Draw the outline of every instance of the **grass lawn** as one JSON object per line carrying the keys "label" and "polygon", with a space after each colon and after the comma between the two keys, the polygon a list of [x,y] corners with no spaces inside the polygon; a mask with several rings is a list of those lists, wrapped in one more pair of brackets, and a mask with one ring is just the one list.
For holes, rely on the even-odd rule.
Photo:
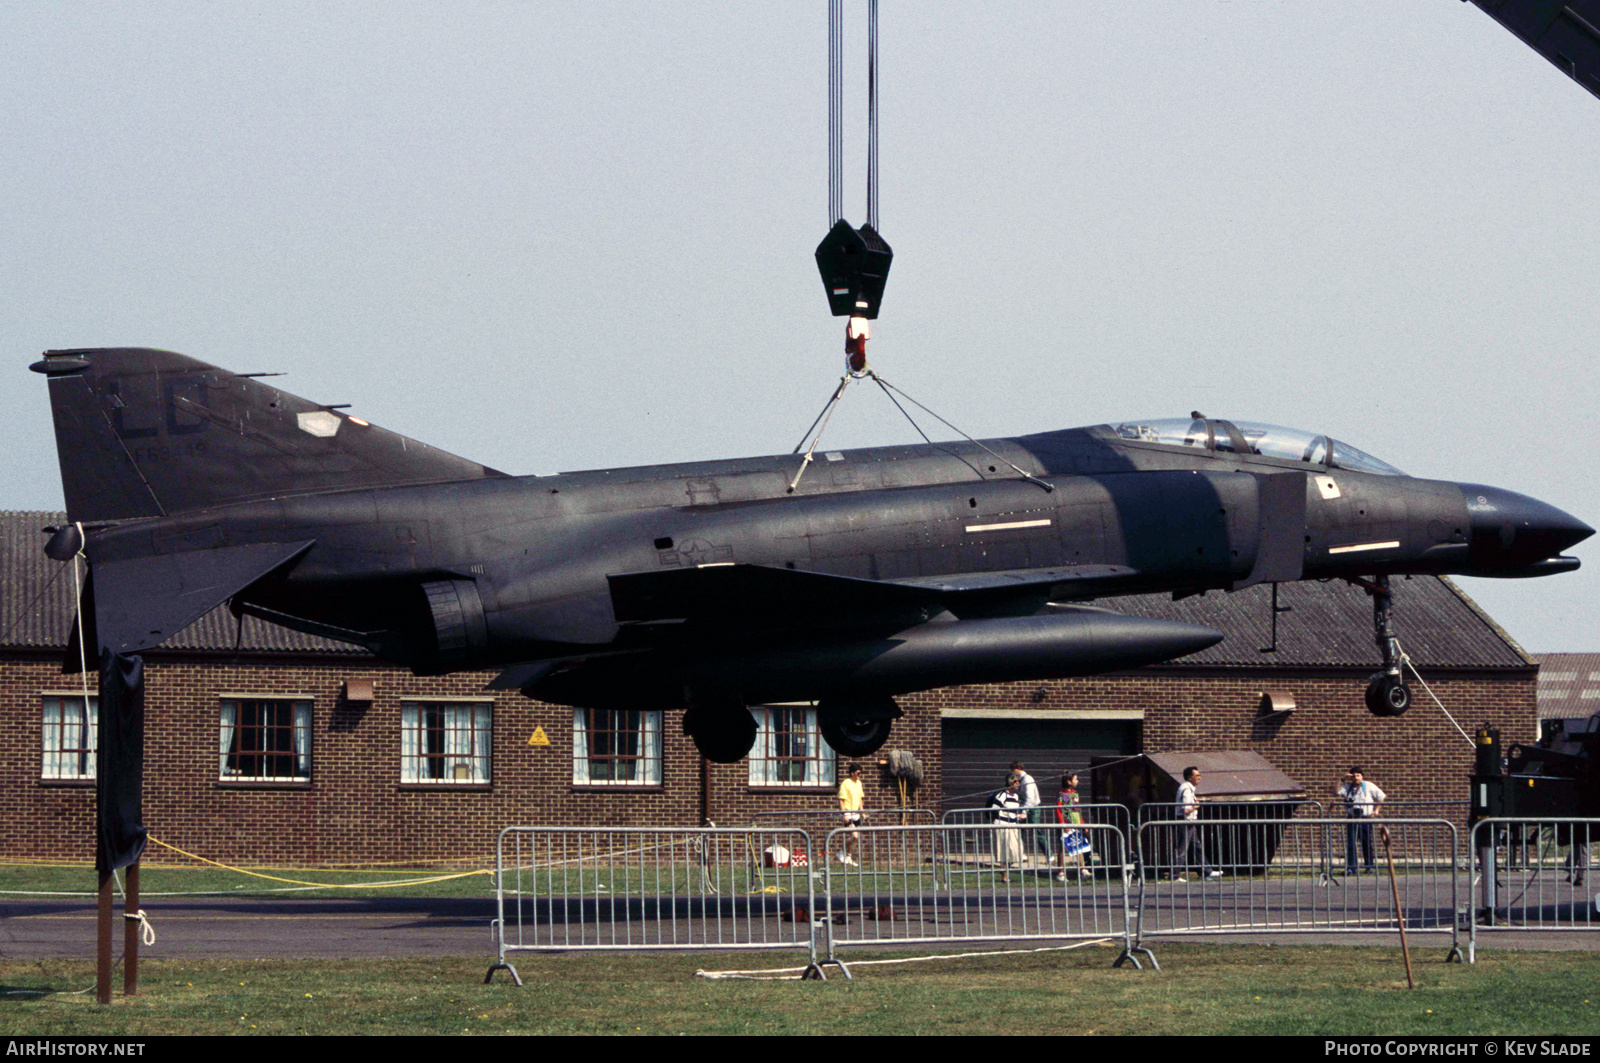
{"label": "grass lawn", "polygon": [[[144,960],[141,996],[98,1008],[92,995],[92,962],[0,960],[0,1027],[12,1035],[301,1034],[543,1034],[547,1033],[982,1034],[1566,1034],[1600,1036],[1600,955],[1589,952],[1487,952],[1474,967],[1442,963],[1443,950],[1429,943],[1413,954],[1418,989],[1408,991],[1398,950],[1350,947],[1170,946],[1157,949],[1162,971],[1111,968],[1112,949],[976,958],[894,966],[857,966],[855,981],[801,982],[710,981],[694,977],[695,970],[793,966],[797,953],[587,954],[518,957],[526,987],[481,984],[488,958],[308,961]],[[850,961],[911,955],[905,952],[851,952]]]}

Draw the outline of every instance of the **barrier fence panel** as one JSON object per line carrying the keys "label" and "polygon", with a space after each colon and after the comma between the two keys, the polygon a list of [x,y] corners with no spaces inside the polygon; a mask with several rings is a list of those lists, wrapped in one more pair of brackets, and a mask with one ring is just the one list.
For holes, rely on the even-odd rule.
{"label": "barrier fence panel", "polygon": [[[1136,846],[1143,856],[1138,899],[1137,944],[1165,935],[1210,935],[1250,933],[1366,933],[1398,929],[1403,918],[1406,932],[1451,935],[1450,959],[1460,959],[1457,911],[1463,901],[1459,863],[1459,836],[1453,825],[1443,820],[1403,820],[1386,816],[1368,820],[1322,819],[1151,821],[1139,826]],[[1396,875],[1392,887],[1380,827],[1389,831]]]}
{"label": "barrier fence panel", "polygon": [[[836,807],[826,809],[811,809],[753,813],[750,825],[763,829],[791,828],[804,830],[820,838],[833,828],[846,825],[843,811]],[[861,809],[861,826],[918,825],[937,823],[938,819],[934,811],[922,808]]]}
{"label": "barrier fence panel", "polygon": [[762,949],[803,949],[809,954],[809,975],[821,976],[809,912],[815,911],[810,835],[799,829],[721,828],[583,828],[507,827],[499,833],[496,858],[497,918],[494,930],[499,959],[488,975],[505,968],[521,984],[507,957],[519,951]]}
{"label": "barrier fence panel", "polygon": [[[941,825],[945,831],[944,845],[952,874],[975,873],[994,858],[993,833],[987,829],[995,824],[995,808],[949,809],[942,818]],[[1075,808],[1085,824],[1110,827],[1116,832],[1096,836],[1104,845],[1087,856],[1089,862],[1120,872],[1133,861],[1126,841],[1131,836],[1129,811],[1123,804],[1080,804]],[[1064,806],[1048,805],[1025,810],[1031,814],[1029,825],[1054,827],[1056,831],[1036,831],[1029,839],[1033,847],[1025,856],[1029,865],[1040,866],[1057,862],[1061,853],[1061,833],[1071,828],[1057,824],[1057,814]]]}
{"label": "barrier fence panel", "polygon": [[[826,960],[839,964],[840,947],[896,943],[967,943],[1001,941],[1121,939],[1122,950],[1115,963],[1138,965],[1127,877],[1117,870],[1061,856],[1064,829],[1057,825],[997,825],[963,827],[959,830],[993,836],[978,843],[977,851],[992,854],[963,876],[939,872],[950,855],[943,845],[952,828],[944,826],[842,828],[829,833],[829,850],[850,845],[855,865],[827,864],[817,916],[827,939]],[[1070,826],[1092,851],[1126,851],[1126,840],[1117,828],[1099,823]],[[1053,834],[1058,856],[1051,864],[1027,860],[1043,833]],[[883,874],[884,868],[900,868],[908,873]]]}
{"label": "barrier fence panel", "polygon": [[1600,843],[1600,818],[1513,818],[1484,818],[1474,824],[1470,838],[1476,886],[1471,923],[1469,953],[1474,959],[1479,932],[1502,930],[1571,932],[1600,929],[1600,866],[1596,866],[1595,846]]}
{"label": "barrier fence panel", "polygon": [[[1173,855],[1189,823],[1228,824],[1208,831],[1206,837],[1214,850],[1212,860],[1247,865],[1269,862],[1275,855],[1281,830],[1261,825],[1297,818],[1321,819],[1325,815],[1322,803],[1309,799],[1278,801],[1201,801],[1195,820],[1185,819],[1183,806],[1176,802],[1147,802],[1137,807],[1134,820],[1139,830],[1135,839],[1154,839],[1154,846],[1135,845],[1135,859],[1140,869],[1171,874],[1174,866]],[[1147,825],[1155,825],[1149,833],[1142,829]],[[1307,858],[1312,854],[1296,854]]]}
{"label": "barrier fence panel", "polygon": [[[1467,800],[1428,800],[1390,799],[1381,804],[1380,815],[1401,818],[1443,819],[1455,825],[1465,840],[1470,820],[1471,802]],[[1344,809],[1341,802],[1335,802],[1335,815],[1344,814]]]}

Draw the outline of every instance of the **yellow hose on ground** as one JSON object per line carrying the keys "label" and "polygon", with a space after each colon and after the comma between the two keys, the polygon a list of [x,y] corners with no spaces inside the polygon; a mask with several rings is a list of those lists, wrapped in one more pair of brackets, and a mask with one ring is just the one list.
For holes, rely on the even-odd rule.
{"label": "yellow hose on ground", "polygon": [[255,872],[216,861],[188,852],[149,835],[150,842],[186,857],[209,865],[248,876],[296,885],[333,889],[370,889],[427,884],[479,875],[493,876],[493,872],[487,869],[439,875],[425,878],[391,882],[373,882],[331,884],[292,879]]}

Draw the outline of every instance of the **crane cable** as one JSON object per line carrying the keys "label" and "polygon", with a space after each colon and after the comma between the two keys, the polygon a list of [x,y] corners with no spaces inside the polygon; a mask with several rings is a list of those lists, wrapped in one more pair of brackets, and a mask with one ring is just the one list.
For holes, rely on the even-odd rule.
{"label": "crane cable", "polygon": [[879,230],[877,169],[878,153],[878,90],[877,86],[878,52],[878,0],[869,0],[868,33],[868,147],[867,170],[867,201],[866,206],[867,224],[875,231]]}
{"label": "crane cable", "polygon": [[[843,219],[843,96],[843,0],[829,0],[828,57],[829,71],[828,82],[829,228]],[[879,200],[877,175],[878,153],[878,0],[868,0],[868,135],[866,221],[875,230],[879,229]]]}
{"label": "crane cable", "polygon": [[830,228],[843,218],[842,181],[843,127],[843,71],[842,67],[843,27],[842,0],[829,0],[828,55],[828,136],[828,170],[829,222]]}

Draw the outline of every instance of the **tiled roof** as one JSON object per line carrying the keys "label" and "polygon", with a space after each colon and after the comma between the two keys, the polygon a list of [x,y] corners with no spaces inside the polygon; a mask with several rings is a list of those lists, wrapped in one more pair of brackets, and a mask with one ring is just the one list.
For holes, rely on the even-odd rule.
{"label": "tiled roof", "polygon": [[1587,718],[1600,711],[1600,653],[1559,653],[1537,655],[1540,665],[1537,692],[1539,718]]}
{"label": "tiled roof", "polygon": [[[1178,662],[1177,666],[1267,669],[1298,667],[1378,667],[1378,653],[1372,636],[1370,599],[1360,589],[1341,583],[1282,584],[1278,603],[1293,610],[1279,615],[1278,653],[1259,653],[1270,642],[1270,588],[1262,585],[1233,594],[1214,592],[1173,602],[1166,594],[1107,599],[1101,603],[1120,612],[1206,624],[1228,633],[1223,643]],[[72,567],[44,557],[42,528],[65,521],[64,513],[0,511],[0,646],[64,648],[75,612]],[[1403,646],[1420,668],[1528,669],[1535,663],[1449,580],[1431,577],[1395,580],[1393,617]],[[365,654],[365,649],[246,618],[242,628],[225,607],[219,607],[162,644],[167,649],[264,653]],[[1593,670],[1600,675],[1599,655]]]}
{"label": "tiled roof", "polygon": [[[73,564],[52,561],[42,551],[47,538],[40,529],[66,522],[65,512],[0,511],[0,647],[65,649],[76,612]],[[364,648],[297,632],[247,616],[241,625],[224,604],[162,643],[161,649],[277,654],[369,654]]]}
{"label": "tiled roof", "polygon": [[[1220,644],[1166,666],[1210,666],[1256,668],[1313,667],[1379,667],[1380,655],[1373,636],[1371,599],[1363,590],[1342,582],[1299,582],[1279,585],[1279,606],[1293,610],[1278,616],[1277,653],[1260,653],[1271,641],[1271,587],[1262,584],[1236,593],[1211,592],[1174,602],[1166,595],[1136,596],[1100,602],[1121,612],[1209,625],[1228,634]],[[1391,618],[1402,648],[1419,668],[1518,669],[1533,667],[1535,662],[1452,581],[1438,577],[1394,578]]]}

